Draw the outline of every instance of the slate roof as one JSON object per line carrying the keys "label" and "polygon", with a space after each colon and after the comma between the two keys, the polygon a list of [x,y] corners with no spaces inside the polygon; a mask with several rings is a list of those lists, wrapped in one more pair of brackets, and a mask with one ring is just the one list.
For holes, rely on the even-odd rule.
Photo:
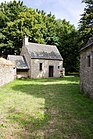
{"label": "slate roof", "polygon": [[93,37],[90,37],[86,45],[84,46],[86,47],[81,48],[81,50],[79,51],[81,51],[91,46],[92,44],[93,46]]}
{"label": "slate roof", "polygon": [[27,64],[23,56],[15,55],[8,55],[8,59],[15,64],[17,69],[29,69]]}
{"label": "slate roof", "polygon": [[56,46],[54,45],[49,45],[41,44],[33,43],[29,43],[29,45],[24,46],[27,48],[29,55],[30,53],[31,58],[35,59],[39,58],[37,59],[43,59],[58,60],[63,60],[63,59],[58,50]]}

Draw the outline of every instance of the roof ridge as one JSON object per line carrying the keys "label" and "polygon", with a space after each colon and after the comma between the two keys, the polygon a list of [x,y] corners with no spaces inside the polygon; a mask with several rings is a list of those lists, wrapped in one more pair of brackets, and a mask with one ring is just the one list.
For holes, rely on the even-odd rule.
{"label": "roof ridge", "polygon": [[51,47],[55,46],[57,45],[55,45],[43,44],[37,43],[29,42],[29,44],[34,44],[39,45],[50,46],[50,47],[53,46]]}
{"label": "roof ridge", "polygon": [[85,46],[81,48],[81,50],[79,51],[81,51],[89,47],[93,44],[93,37],[90,37],[87,42]]}

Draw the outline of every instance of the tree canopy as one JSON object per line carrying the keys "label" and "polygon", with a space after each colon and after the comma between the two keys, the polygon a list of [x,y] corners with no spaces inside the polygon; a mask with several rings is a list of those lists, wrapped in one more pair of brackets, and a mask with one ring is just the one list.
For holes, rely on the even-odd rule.
{"label": "tree canopy", "polygon": [[80,20],[79,29],[80,38],[82,42],[82,43],[81,47],[85,45],[89,38],[89,37],[93,36],[93,0],[83,0],[82,2],[86,4],[86,7],[84,9],[84,14],[83,12],[82,16]]}
{"label": "tree canopy", "polygon": [[0,55],[5,57],[9,54],[20,54],[20,49],[22,46],[22,40],[26,34],[29,38],[29,41],[39,43],[49,44],[56,45],[64,59],[64,65],[67,71],[68,70],[73,68],[77,68],[79,65],[79,49],[78,36],[78,32],[75,28],[73,24],[72,26],[68,21],[59,19],[60,20],[56,20],[54,15],[50,14],[52,13],[46,14],[43,10],[41,11],[38,9],[35,10],[24,5],[24,3],[19,0],[18,2],[15,0],[14,1],[6,2],[1,3],[0,6]]}

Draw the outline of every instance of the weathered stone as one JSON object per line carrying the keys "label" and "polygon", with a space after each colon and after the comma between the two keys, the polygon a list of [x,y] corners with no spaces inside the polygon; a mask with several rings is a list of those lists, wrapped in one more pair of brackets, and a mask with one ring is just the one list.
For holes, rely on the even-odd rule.
{"label": "weathered stone", "polygon": [[[81,91],[82,91],[86,94],[87,94],[91,97],[93,98],[93,40],[90,44],[89,41],[86,46],[82,49],[81,48],[80,55],[80,87]],[[89,40],[90,42],[90,39]]]}
{"label": "weathered stone", "polygon": [[5,84],[8,83],[16,78],[16,72],[15,65],[10,61],[3,58],[0,58],[0,86]]}

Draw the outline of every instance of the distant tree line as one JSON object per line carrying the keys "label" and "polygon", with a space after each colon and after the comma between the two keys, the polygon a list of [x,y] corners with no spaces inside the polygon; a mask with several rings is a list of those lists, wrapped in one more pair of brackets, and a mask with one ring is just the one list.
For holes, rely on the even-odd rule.
{"label": "distant tree line", "polygon": [[38,9],[35,10],[24,5],[24,3],[19,0],[19,1],[14,0],[9,2],[4,2],[0,4],[0,56],[7,57],[8,54],[20,54],[20,49],[22,46],[22,41],[25,35],[29,36],[29,41],[33,42],[46,44],[55,45],[57,46],[64,60],[64,66],[66,69],[66,71],[78,70],[79,68],[79,52],[80,48],[84,45],[89,37],[92,36],[93,20],[93,4],[92,0],[83,0],[86,4],[87,5],[85,9],[79,24],[79,30],[75,29],[74,25],[72,25],[64,19],[64,20],[58,19],[60,20],[56,20],[54,15],[50,14],[52,13],[46,14],[43,10],[41,11]]}

